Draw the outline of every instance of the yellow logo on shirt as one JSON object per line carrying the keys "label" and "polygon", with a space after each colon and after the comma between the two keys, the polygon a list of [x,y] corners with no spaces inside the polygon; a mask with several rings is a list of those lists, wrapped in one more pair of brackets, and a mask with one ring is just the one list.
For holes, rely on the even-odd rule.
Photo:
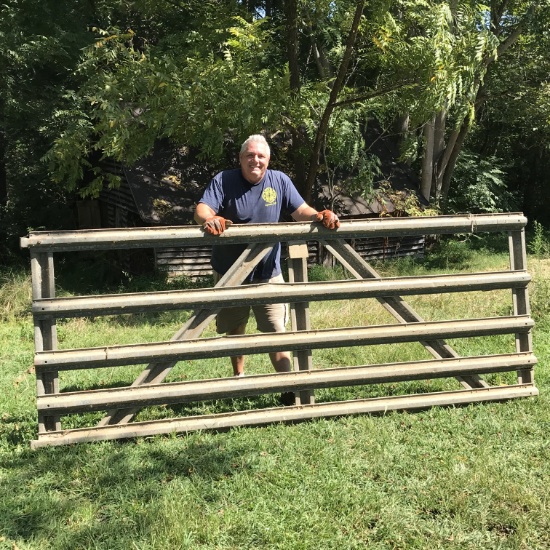
{"label": "yellow logo on shirt", "polygon": [[277,195],[276,191],[272,188],[268,187],[263,191],[262,195],[262,199],[263,198],[267,206],[273,205],[275,204],[277,199]]}

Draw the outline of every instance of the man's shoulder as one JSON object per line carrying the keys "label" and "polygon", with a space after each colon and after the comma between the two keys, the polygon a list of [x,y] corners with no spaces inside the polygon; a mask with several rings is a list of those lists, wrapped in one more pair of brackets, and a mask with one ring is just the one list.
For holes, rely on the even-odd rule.
{"label": "man's shoulder", "polygon": [[210,184],[222,189],[229,190],[242,183],[242,177],[240,169],[229,169],[218,172],[212,179]]}
{"label": "man's shoulder", "polygon": [[291,183],[291,180],[288,175],[281,171],[277,170],[268,169],[267,172],[268,177],[269,177],[272,182]]}
{"label": "man's shoulder", "polygon": [[232,180],[235,179],[241,179],[241,170],[239,169],[227,169],[219,172],[215,177],[217,179],[223,180],[228,179]]}

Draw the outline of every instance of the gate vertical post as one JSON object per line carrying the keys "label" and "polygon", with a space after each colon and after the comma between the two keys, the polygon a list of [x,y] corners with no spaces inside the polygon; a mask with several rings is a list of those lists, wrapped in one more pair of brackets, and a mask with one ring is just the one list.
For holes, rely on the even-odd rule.
{"label": "gate vertical post", "polygon": [[[308,282],[307,268],[308,250],[307,243],[303,242],[288,242],[288,248],[289,258],[288,262],[289,268],[289,278],[290,282]],[[307,302],[291,303],[291,325],[293,331],[307,331],[311,330],[309,303]],[[294,370],[312,370],[312,350],[301,350],[293,353],[293,358]],[[296,404],[314,404],[315,400],[313,390],[300,391],[299,398],[297,395]]]}
{"label": "gate vertical post", "polygon": [[[34,253],[31,249],[32,300],[43,298],[55,298],[55,284],[53,252]],[[38,320],[34,319],[34,333],[35,351],[57,350],[57,340],[56,321],[52,316]],[[57,372],[41,373],[36,376],[37,390],[37,395],[40,396],[59,392],[59,381]],[[38,430],[40,434],[49,431],[57,431],[61,429],[60,417],[38,415]]]}
{"label": "gate vertical post", "polygon": [[[520,231],[509,231],[510,270],[527,271],[527,262],[525,232],[523,227]],[[513,305],[514,315],[530,315],[530,307],[527,287],[512,289]],[[530,330],[528,333],[516,334],[516,351],[521,352],[532,352],[532,335]],[[524,369],[518,370],[518,383],[527,384],[534,384],[534,370],[532,366],[530,369]]]}

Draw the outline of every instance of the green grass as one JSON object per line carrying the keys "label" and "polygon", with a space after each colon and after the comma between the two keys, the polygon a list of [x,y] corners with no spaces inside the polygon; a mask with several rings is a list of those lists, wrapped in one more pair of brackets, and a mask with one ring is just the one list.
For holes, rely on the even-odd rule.
{"label": "green grass", "polygon": [[[27,273],[7,272],[2,275],[0,341],[0,549],[7,549],[280,549],[550,549],[550,414],[548,362],[550,355],[550,318],[547,301],[550,260],[530,256],[532,310],[535,317],[534,346],[539,362],[536,374],[539,397],[506,402],[433,409],[418,413],[394,412],[383,415],[323,419],[296,424],[234,429],[223,433],[208,432],[30,450],[29,442],[36,437],[35,380],[32,369],[33,329],[29,311],[29,279]],[[185,313],[167,313],[155,316],[139,316],[131,321],[123,317],[65,320],[58,327],[61,348],[168,339],[185,319]],[[407,300],[428,320],[507,314],[511,296],[504,291],[491,299],[481,293],[425,296]],[[375,266],[389,276],[460,270],[454,259],[460,257],[469,270],[491,270],[507,267],[507,257],[500,252],[452,250],[423,262],[402,261]],[[314,351],[314,366],[323,367],[420,359],[429,357],[419,345],[401,345]],[[375,300],[312,304],[312,323],[315,328],[389,323],[391,318]],[[460,387],[455,380],[443,379],[318,391],[318,401],[422,392]],[[193,406],[148,408],[140,414],[140,419],[275,406],[273,395],[199,404]],[[63,388],[106,387],[130,382],[140,367],[62,373]],[[230,375],[227,360],[181,362],[170,375],[170,381]],[[513,351],[512,338],[495,337],[451,342],[463,354]],[[250,356],[246,370],[251,373],[271,372],[266,356]],[[63,422],[66,427],[86,426],[101,414],[72,416]],[[514,375],[493,375],[492,383],[514,383]]]}

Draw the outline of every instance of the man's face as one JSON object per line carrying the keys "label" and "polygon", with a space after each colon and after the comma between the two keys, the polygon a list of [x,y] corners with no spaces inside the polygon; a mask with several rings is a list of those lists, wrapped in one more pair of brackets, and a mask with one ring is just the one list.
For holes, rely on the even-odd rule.
{"label": "man's face", "polygon": [[243,176],[249,183],[256,184],[260,182],[264,176],[268,166],[270,158],[267,147],[265,144],[258,142],[249,142],[246,149],[240,156],[240,164]]}

